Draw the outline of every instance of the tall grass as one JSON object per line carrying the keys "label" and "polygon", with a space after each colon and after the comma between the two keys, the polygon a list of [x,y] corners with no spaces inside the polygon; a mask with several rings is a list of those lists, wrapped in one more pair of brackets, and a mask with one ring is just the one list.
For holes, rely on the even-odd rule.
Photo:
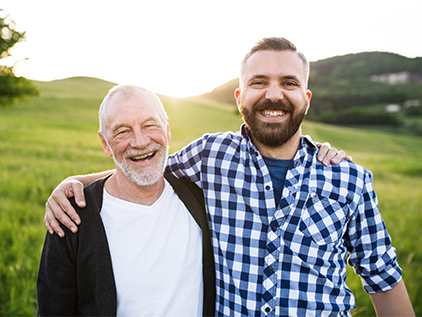
{"label": "tall grass", "polygon": [[40,253],[45,233],[42,223],[45,201],[56,184],[69,173],[89,172],[100,169],[110,168],[112,164],[102,154],[95,137],[95,113],[90,101],[40,98],[31,103],[20,105],[11,109],[1,110],[0,117],[0,282],[0,316],[34,316],[36,312],[36,296],[35,283]]}
{"label": "tall grass", "polygon": [[[69,175],[94,172],[113,168],[113,161],[104,154],[97,134],[98,126],[98,107],[103,97],[112,84],[84,78],[77,78],[53,83],[38,83],[42,93],[41,97],[13,108],[0,110],[0,316],[32,316],[36,314],[36,278],[39,260],[45,233],[43,220],[45,202],[51,192],[60,181]],[[349,129],[305,122],[304,132],[319,141],[329,141],[332,145],[345,150],[354,157],[355,161],[374,172],[374,186],[377,192],[382,213],[398,253],[399,262],[403,269],[406,284],[417,314],[422,316],[422,240],[419,227],[422,223],[422,189],[420,185],[422,178],[422,139],[370,131]],[[161,97],[169,116],[172,133],[170,152],[176,150],[195,138],[207,132],[238,130],[242,120],[232,107],[210,105],[202,100]],[[347,281],[355,294],[358,302],[358,309],[352,313],[357,316],[370,316],[374,314],[369,297],[363,290],[359,278],[350,270]]]}

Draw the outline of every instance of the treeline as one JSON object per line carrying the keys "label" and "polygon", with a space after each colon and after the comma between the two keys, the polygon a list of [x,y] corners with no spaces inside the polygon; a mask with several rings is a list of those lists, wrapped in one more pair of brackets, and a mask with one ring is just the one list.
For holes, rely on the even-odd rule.
{"label": "treeline", "polygon": [[[313,93],[312,106],[307,119],[324,122],[342,124],[350,124],[399,125],[403,123],[403,118],[408,112],[419,113],[418,109],[407,110],[404,106],[406,101],[413,100],[422,100],[422,57],[411,59],[396,54],[381,52],[367,52],[336,57],[311,63],[311,73],[309,86]],[[400,113],[387,112],[385,107],[389,104],[397,104],[404,110]]]}

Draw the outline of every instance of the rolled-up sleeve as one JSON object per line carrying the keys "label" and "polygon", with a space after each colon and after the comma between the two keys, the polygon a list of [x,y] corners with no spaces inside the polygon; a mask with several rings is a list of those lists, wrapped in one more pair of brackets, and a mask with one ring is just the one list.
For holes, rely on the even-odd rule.
{"label": "rolled-up sleeve", "polygon": [[401,279],[402,275],[402,271],[397,262],[397,257],[395,248],[391,244],[391,238],[388,233],[378,207],[376,194],[372,186],[372,174],[366,170],[364,186],[357,208],[351,217],[348,228],[348,234],[346,241],[350,254],[348,262],[354,269],[357,274],[361,277],[364,289],[369,293],[374,293],[388,290],[395,286]]}

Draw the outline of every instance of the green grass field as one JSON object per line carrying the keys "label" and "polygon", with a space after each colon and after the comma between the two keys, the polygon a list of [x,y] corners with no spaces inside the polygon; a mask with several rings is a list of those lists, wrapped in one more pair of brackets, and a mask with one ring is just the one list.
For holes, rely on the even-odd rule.
{"label": "green grass field", "polygon": [[[46,199],[57,184],[69,175],[95,172],[113,168],[113,161],[104,154],[97,132],[98,128],[98,106],[112,84],[89,78],[73,78],[49,83],[36,82],[41,92],[41,97],[18,105],[9,109],[0,109],[0,316],[34,316],[36,312],[36,277],[41,250],[46,230],[43,223],[44,207]],[[422,315],[422,238],[419,230],[422,223],[422,138],[397,135],[369,130],[358,130],[305,122],[303,132],[312,136],[314,140],[325,141],[353,156],[354,160],[374,173],[374,187],[377,192],[381,211],[398,252],[399,262],[403,269],[406,284],[417,315]],[[206,132],[237,131],[241,123],[240,116],[230,107],[201,100],[161,97],[169,116],[172,133],[170,152],[174,151]],[[359,279],[351,269],[348,275],[348,283],[356,295],[358,308],[352,313],[356,316],[375,316],[369,297],[363,290]]]}

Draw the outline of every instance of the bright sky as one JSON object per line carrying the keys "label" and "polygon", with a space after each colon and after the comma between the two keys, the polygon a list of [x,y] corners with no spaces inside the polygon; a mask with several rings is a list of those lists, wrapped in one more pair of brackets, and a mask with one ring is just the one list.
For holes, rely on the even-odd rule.
{"label": "bright sky", "polygon": [[388,51],[411,57],[422,56],[421,25],[422,0],[356,0],[352,1],[330,0],[289,0],[215,0],[211,1],[191,0],[1,0],[0,5],[15,23],[17,31],[26,31],[26,41],[15,46],[12,57],[1,62],[10,66],[17,62],[15,69],[16,74],[31,79],[46,81],[76,76],[96,77],[118,83],[136,83],[161,94],[180,97],[202,94],[238,76],[239,63],[250,47],[262,37],[282,36],[290,40],[312,61],[345,54],[366,51]]}

